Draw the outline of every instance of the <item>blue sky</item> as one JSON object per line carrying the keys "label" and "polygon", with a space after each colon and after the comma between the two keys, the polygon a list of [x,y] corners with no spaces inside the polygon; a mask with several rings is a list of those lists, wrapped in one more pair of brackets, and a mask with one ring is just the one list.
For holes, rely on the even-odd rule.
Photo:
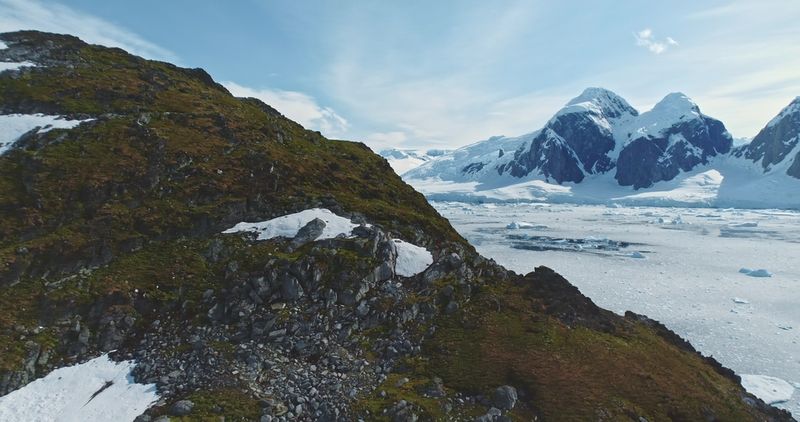
{"label": "blue sky", "polygon": [[0,0],[0,31],[29,28],[72,33],[91,42],[119,46],[146,57],[172,61],[184,66],[204,68],[237,95],[258,96],[297,121],[330,137],[363,141],[375,149],[387,147],[457,147],[498,134],[517,135],[539,129],[556,110],[588,86],[600,86],[616,91],[643,112],[669,92],[682,91],[694,99],[705,113],[722,120],[735,136],[752,136],[800,91],[800,4],[797,0],[723,1],[572,1],[568,2],[508,1],[273,1],[269,0],[215,1],[183,1]]}

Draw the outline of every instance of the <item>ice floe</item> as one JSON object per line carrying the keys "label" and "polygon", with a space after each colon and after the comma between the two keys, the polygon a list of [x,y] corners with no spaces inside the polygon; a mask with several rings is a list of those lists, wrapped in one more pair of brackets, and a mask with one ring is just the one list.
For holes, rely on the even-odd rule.
{"label": "ice floe", "polygon": [[794,387],[786,381],[779,378],[763,375],[742,374],[741,377],[742,386],[749,392],[769,404],[781,403],[790,400],[794,392]]}
{"label": "ice floe", "polygon": [[741,268],[738,272],[752,277],[763,278],[772,277],[773,274],[769,271],[765,269],[757,269]]}
{"label": "ice floe", "polygon": [[506,228],[511,230],[518,229],[533,229],[542,230],[548,227],[545,225],[529,223],[530,222],[521,222],[513,221],[505,226]]}

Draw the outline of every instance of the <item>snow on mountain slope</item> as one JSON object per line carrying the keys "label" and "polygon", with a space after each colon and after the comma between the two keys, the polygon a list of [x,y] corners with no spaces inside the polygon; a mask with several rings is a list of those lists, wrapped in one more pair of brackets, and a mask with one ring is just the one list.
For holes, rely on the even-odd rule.
{"label": "snow on mountain slope", "polygon": [[241,222],[222,232],[228,234],[232,233],[245,232],[257,233],[257,240],[266,240],[281,236],[289,238],[295,237],[300,229],[316,218],[326,222],[322,232],[316,239],[320,240],[334,238],[338,236],[351,236],[352,230],[359,226],[349,219],[338,215],[327,209],[321,208],[313,208],[264,221],[251,223]]}
{"label": "snow on mountain slope", "polygon": [[397,253],[397,258],[395,270],[398,275],[405,277],[412,277],[426,270],[433,262],[433,256],[427,249],[398,239],[393,239]]}
{"label": "snow on mountain slope", "polygon": [[114,362],[104,355],[84,363],[55,370],[43,378],[34,381],[22,388],[0,398],[0,421],[49,421],[68,422],[91,421],[132,421],[154,403],[159,397],[154,384],[144,385],[135,383],[131,374],[135,365],[132,361]]}
{"label": "snow on mountain slope", "polygon": [[616,161],[616,178],[621,185],[632,186],[637,189],[651,186],[656,182],[672,180],[680,173],[692,170],[699,165],[708,163],[709,158],[730,152],[734,140],[720,121],[702,114],[697,104],[682,93],[670,93],[651,109],[618,130],[628,135]]}
{"label": "snow on mountain slope", "polygon": [[800,183],[784,172],[794,161],[789,160],[765,175],[758,165],[748,160],[728,155],[713,157],[707,164],[686,172],[682,172],[672,180],[659,182],[648,188],[638,189],[619,185],[611,173],[589,176],[580,183],[557,184],[538,179],[524,181],[500,187],[486,188],[478,182],[455,183],[438,179],[408,179],[409,183],[431,200],[439,201],[486,202],[535,202],[593,204],[612,204],[636,206],[726,207],[749,208],[783,208],[800,209]]}
{"label": "snow on mountain slope", "polygon": [[[453,200],[475,202],[550,202],[671,206],[705,206],[761,208],[800,208],[800,98],[796,99],[776,116],[752,142],[732,149],[733,139],[722,123],[703,114],[696,103],[680,92],[669,94],[649,111],[639,114],[606,90],[588,89],[556,114],[543,130],[517,138],[497,137],[462,148],[428,163],[403,176],[406,181],[433,200]],[[592,151],[578,148],[575,139],[582,139],[584,143],[603,144],[602,155],[591,160]],[[502,142],[507,142],[505,154],[498,154]],[[517,148],[512,157],[507,148],[515,145]],[[611,169],[599,171],[605,163],[611,163]]]}
{"label": "snow on mountain slope", "polygon": [[796,148],[800,141],[800,97],[797,97],[765,126],[753,139],[750,143],[735,150],[734,155],[755,162],[759,163],[764,172],[774,172],[775,168],[788,160],[792,160],[793,165],[784,166],[784,172],[793,177],[800,179],[800,162],[797,158]]}
{"label": "snow on mountain slope", "polygon": [[513,182],[513,178],[505,177],[497,171],[496,167],[514,158],[514,151],[532,140],[539,132],[534,132],[523,136],[514,137],[496,136],[458,149],[438,157],[406,173],[402,176],[407,179],[421,179],[436,178],[447,181],[458,182],[479,181],[488,185]]}
{"label": "snow on mountain slope", "polygon": [[547,181],[552,179],[558,183],[571,182],[581,182],[584,177],[593,174],[605,173],[614,167],[614,159],[620,148],[620,137],[616,135],[616,128],[626,125],[638,116],[638,112],[617,94],[603,88],[587,88],[583,93],[569,102],[551,118],[545,126],[526,148],[520,148],[515,152],[513,160],[498,166],[499,172],[508,174],[516,178],[530,178],[540,174]]}
{"label": "snow on mountain slope", "polygon": [[8,115],[0,115],[0,155],[2,155],[12,148],[18,139],[25,134],[38,128],[38,133],[43,133],[53,129],[69,129],[74,127],[81,123],[91,120],[69,120],[59,116],[52,116],[40,114],[10,114]]}
{"label": "snow on mountain slope", "polygon": [[[722,123],[701,113],[699,107],[682,93],[669,94],[649,111],[641,114],[617,94],[602,88],[588,88],[577,97],[570,101],[551,118],[542,130],[517,138],[497,137],[465,147],[406,174],[406,180],[429,179],[460,183],[470,181],[478,182],[482,189],[494,189],[535,180],[556,184],[579,183],[598,175],[613,173],[619,184],[638,188],[651,186],[657,182],[674,179],[680,172],[688,171],[708,162],[709,158],[729,151],[733,141]],[[515,147],[513,154],[509,154],[509,147]]]}
{"label": "snow on mountain slope", "polygon": [[397,174],[401,175],[437,157],[447,154],[450,151],[439,149],[432,149],[425,151],[418,150],[400,149],[393,148],[380,151],[379,154],[386,159]]}

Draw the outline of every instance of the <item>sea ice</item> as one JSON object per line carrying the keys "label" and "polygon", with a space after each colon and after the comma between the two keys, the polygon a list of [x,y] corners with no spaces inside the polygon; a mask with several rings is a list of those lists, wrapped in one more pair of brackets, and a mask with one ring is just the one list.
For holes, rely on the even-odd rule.
{"label": "sea ice", "polygon": [[741,378],[742,386],[749,392],[769,404],[781,403],[790,400],[794,392],[794,387],[786,381],[778,378],[764,375],[741,374]]}
{"label": "sea ice", "polygon": [[540,230],[548,228],[546,225],[535,224],[527,222],[521,222],[513,221],[505,226],[508,229],[536,229]]}

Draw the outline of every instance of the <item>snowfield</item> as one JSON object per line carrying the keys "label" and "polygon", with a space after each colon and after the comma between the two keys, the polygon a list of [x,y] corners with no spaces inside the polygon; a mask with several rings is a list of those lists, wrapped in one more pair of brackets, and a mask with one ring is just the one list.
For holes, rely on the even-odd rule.
{"label": "snowfield", "polygon": [[132,421],[159,399],[155,384],[146,385],[134,383],[131,373],[135,365],[133,361],[113,362],[106,354],[84,363],[55,370],[43,378],[34,381],[22,388],[0,398],[0,421],[9,422],[48,421],[67,422],[76,422],[91,421],[123,422]]}
{"label": "snowfield", "polygon": [[[520,203],[471,204],[455,202],[433,202],[434,206],[484,255],[519,273],[526,273],[541,265],[555,269],[600,306],[621,314],[628,309],[660,321],[686,339],[705,355],[710,355],[738,373],[777,377],[793,386],[800,382],[800,257],[800,211],[678,208]],[[783,383],[756,383],[745,387],[766,401],[774,401],[800,418],[800,391],[788,392]],[[765,270],[772,277],[752,277],[739,272],[742,267]],[[777,396],[768,392],[777,385],[782,385]],[[536,227],[523,228],[516,224],[523,221]]]}
{"label": "snowfield", "polygon": [[323,220],[326,224],[321,235],[316,240],[330,239],[339,236],[351,236],[352,230],[359,225],[354,223],[350,219],[339,216],[327,209],[321,208],[314,208],[264,221],[251,223],[245,222],[240,222],[233,227],[222,232],[225,233],[250,232],[258,234],[257,240],[265,240],[280,237],[292,238],[297,235],[298,231],[315,218]]}
{"label": "snowfield", "polygon": [[397,250],[397,257],[395,270],[396,274],[405,277],[412,277],[426,270],[433,262],[432,254],[424,248],[398,239],[394,239],[395,246]]}
{"label": "snowfield", "polygon": [[[760,164],[729,156],[719,156],[710,160],[709,164],[698,167],[691,171],[681,173],[672,180],[657,183],[651,187],[637,190],[626,186],[620,186],[611,174],[589,175],[580,184],[566,183],[562,185],[547,182],[540,177],[535,177],[531,180],[520,180],[507,175],[499,175],[493,180],[484,182],[472,181],[453,182],[436,176],[419,178],[422,169],[405,174],[404,180],[433,201],[456,201],[476,203],[506,203],[537,202],[605,205],[689,207],[728,207],[764,209],[773,208],[800,209],[800,180],[787,175],[786,171],[794,162],[793,157],[775,166],[766,175]],[[800,154],[800,143],[791,154]]]}
{"label": "snowfield", "polygon": [[37,65],[31,62],[0,62],[0,72],[10,70],[14,70],[18,69],[22,67],[33,67]]}
{"label": "snowfield", "polygon": [[[4,62],[0,61],[0,72],[8,70],[14,70],[18,69],[22,67],[32,67],[37,65],[31,62]],[[8,48],[8,47],[4,42],[0,41],[0,50]]]}
{"label": "snowfield", "polygon": [[[292,238],[296,236],[299,230],[315,218],[323,220],[326,224],[321,235],[314,240],[320,240],[334,238],[341,236],[348,237],[352,236],[353,229],[359,226],[347,218],[339,216],[327,209],[319,208],[314,208],[264,221],[251,223],[242,222],[222,232],[225,233],[252,232],[257,234],[257,240],[265,240],[280,237]],[[398,239],[393,239],[397,252],[397,258],[395,271],[399,275],[406,277],[411,277],[422,272],[432,264],[433,260],[432,254],[424,248]]]}
{"label": "snowfield", "polygon": [[[53,129],[70,129],[84,122],[89,121],[93,119],[81,120],[68,120],[60,116],[54,116],[39,114],[10,114],[8,115],[0,115],[0,156],[8,151],[21,136],[33,130],[38,128],[38,133],[43,133]],[[0,62],[0,71],[4,70],[1,66],[5,63]]]}

